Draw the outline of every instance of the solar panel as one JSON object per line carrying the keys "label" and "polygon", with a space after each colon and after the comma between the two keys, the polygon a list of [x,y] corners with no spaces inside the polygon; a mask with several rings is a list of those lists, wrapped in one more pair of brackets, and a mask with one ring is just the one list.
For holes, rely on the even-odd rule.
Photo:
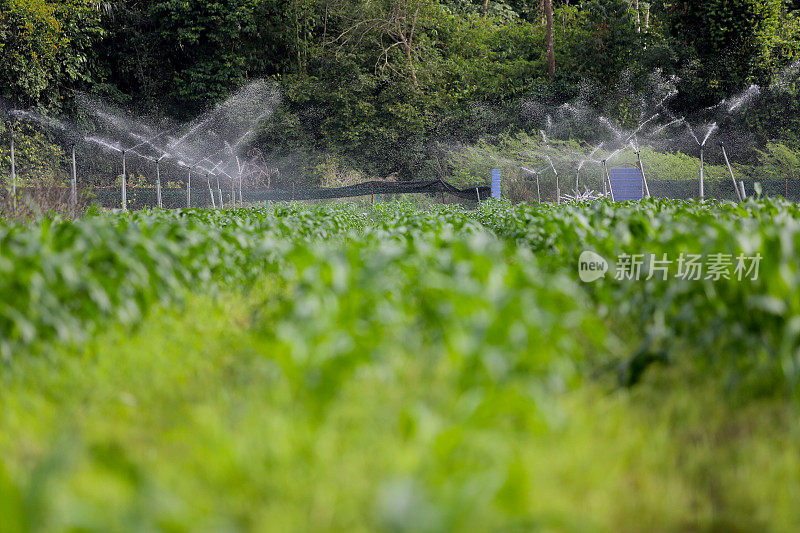
{"label": "solar panel", "polygon": [[501,198],[501,169],[492,169],[491,174],[491,197],[496,198]]}
{"label": "solar panel", "polygon": [[617,201],[642,200],[643,196],[643,178],[640,169],[636,168],[608,168],[609,178],[614,200]]}

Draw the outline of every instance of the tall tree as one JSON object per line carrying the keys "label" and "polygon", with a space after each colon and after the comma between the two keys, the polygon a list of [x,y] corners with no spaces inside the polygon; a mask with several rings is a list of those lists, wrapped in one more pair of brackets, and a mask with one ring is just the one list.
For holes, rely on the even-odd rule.
{"label": "tall tree", "polygon": [[554,43],[553,30],[553,13],[552,0],[544,0],[544,8],[546,20],[546,46],[547,50],[548,72],[550,78],[552,79],[555,73]]}
{"label": "tall tree", "polygon": [[772,62],[784,46],[780,41],[782,6],[781,0],[699,0],[683,1],[667,0],[662,3],[672,35],[678,40],[682,63],[690,66],[682,73],[684,94],[691,95],[696,106],[700,107],[708,105],[754,81],[764,83],[776,65]]}

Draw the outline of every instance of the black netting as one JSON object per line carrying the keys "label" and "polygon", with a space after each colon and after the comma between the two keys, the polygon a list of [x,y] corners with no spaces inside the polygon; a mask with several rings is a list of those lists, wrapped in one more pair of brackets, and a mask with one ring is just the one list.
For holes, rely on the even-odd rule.
{"label": "black netting", "polygon": [[[425,194],[437,200],[447,198],[449,202],[454,199],[469,204],[489,198],[492,189],[488,186],[469,187],[461,189],[441,180],[402,182],[373,181],[339,188],[297,188],[285,190],[234,190],[191,186],[189,206],[193,208],[228,207],[241,200],[245,205],[270,202],[324,200],[372,196],[373,201],[399,194]],[[512,201],[543,202],[555,202],[558,196],[554,181],[542,179],[537,187],[536,182],[513,180],[503,184],[504,197],[510,197]],[[651,195],[656,198],[689,199],[699,199],[699,180],[660,180],[647,180]],[[743,179],[748,197],[754,196],[756,182],[761,186],[762,196],[784,197],[793,201],[800,201],[800,179],[771,179],[763,180]],[[121,208],[121,187],[98,187],[78,191],[84,204],[95,204],[107,208]],[[135,210],[157,206],[157,190],[153,187],[132,187],[127,190],[127,208]],[[705,198],[734,201],[738,199],[730,179],[705,179],[704,184]],[[183,188],[162,188],[162,206],[167,209],[187,208],[187,190]],[[61,203],[69,201],[69,189],[64,187],[47,190],[49,195]],[[41,191],[28,188],[18,188],[17,193],[20,202],[26,197],[36,197]],[[560,190],[562,200],[567,201],[566,195],[572,195],[575,189],[562,186]],[[8,191],[0,190],[3,201],[8,201]],[[586,183],[581,183],[582,190],[586,188]]]}
{"label": "black netting", "polygon": [[[402,182],[372,181],[349,186],[334,188],[295,188],[287,190],[241,190],[241,200],[246,204],[282,201],[321,200],[383,195],[412,194],[445,195],[474,202],[487,199],[491,193],[491,188],[487,186],[480,186],[461,189],[441,180]],[[193,207],[226,207],[232,204],[234,199],[239,203],[239,190],[199,187],[190,189],[190,200],[187,205],[187,189],[170,189],[162,188],[162,206],[167,209]],[[107,208],[122,207],[121,187],[104,187],[82,191],[82,197],[89,203],[94,203]],[[127,203],[129,209],[139,209],[157,206],[157,190],[151,187],[143,188],[138,187],[127,189]]]}

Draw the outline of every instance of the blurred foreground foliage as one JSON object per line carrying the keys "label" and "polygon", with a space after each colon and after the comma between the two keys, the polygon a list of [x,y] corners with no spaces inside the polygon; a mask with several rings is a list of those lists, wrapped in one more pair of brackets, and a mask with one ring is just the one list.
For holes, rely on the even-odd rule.
{"label": "blurred foreground foliage", "polygon": [[[6,531],[256,530],[335,530],[440,531],[508,528],[583,531],[662,529],[793,529],[797,524],[798,432],[797,420],[800,214],[793,203],[753,199],[741,205],[662,201],[572,206],[525,206],[490,200],[473,212],[446,205],[419,211],[404,203],[299,205],[231,211],[200,210],[93,215],[77,221],[43,220],[30,226],[0,225],[0,304],[3,357],[0,402],[0,494]],[[622,253],[763,255],[758,280],[616,280],[611,275],[590,285],[577,280],[578,255],[588,248],[611,260]]]}

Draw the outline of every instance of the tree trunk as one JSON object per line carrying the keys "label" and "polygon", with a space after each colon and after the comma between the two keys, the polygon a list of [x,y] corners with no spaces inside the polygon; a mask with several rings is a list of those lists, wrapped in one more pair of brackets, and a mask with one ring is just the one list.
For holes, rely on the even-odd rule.
{"label": "tree trunk", "polygon": [[418,80],[413,63],[412,48],[410,42],[406,41],[404,44],[404,46],[412,80],[414,86],[417,90],[419,87]]}
{"label": "tree trunk", "polygon": [[489,0],[484,0],[483,11],[485,12],[483,13],[484,17],[486,17],[488,13],[488,6]]}
{"label": "tree trunk", "polygon": [[553,29],[553,17],[552,0],[544,0],[544,6],[546,21],[546,42],[548,66],[548,73],[551,80],[553,78],[555,71],[554,46]]}
{"label": "tree trunk", "polygon": [[297,59],[298,69],[298,73],[303,73],[303,67],[301,46],[300,31],[300,23],[298,11],[298,4],[297,0],[293,2],[294,19],[295,25],[295,43]]}
{"label": "tree trunk", "polygon": [[639,0],[635,0],[634,5],[636,12],[636,29],[637,33],[641,33],[641,24],[640,9]]}

